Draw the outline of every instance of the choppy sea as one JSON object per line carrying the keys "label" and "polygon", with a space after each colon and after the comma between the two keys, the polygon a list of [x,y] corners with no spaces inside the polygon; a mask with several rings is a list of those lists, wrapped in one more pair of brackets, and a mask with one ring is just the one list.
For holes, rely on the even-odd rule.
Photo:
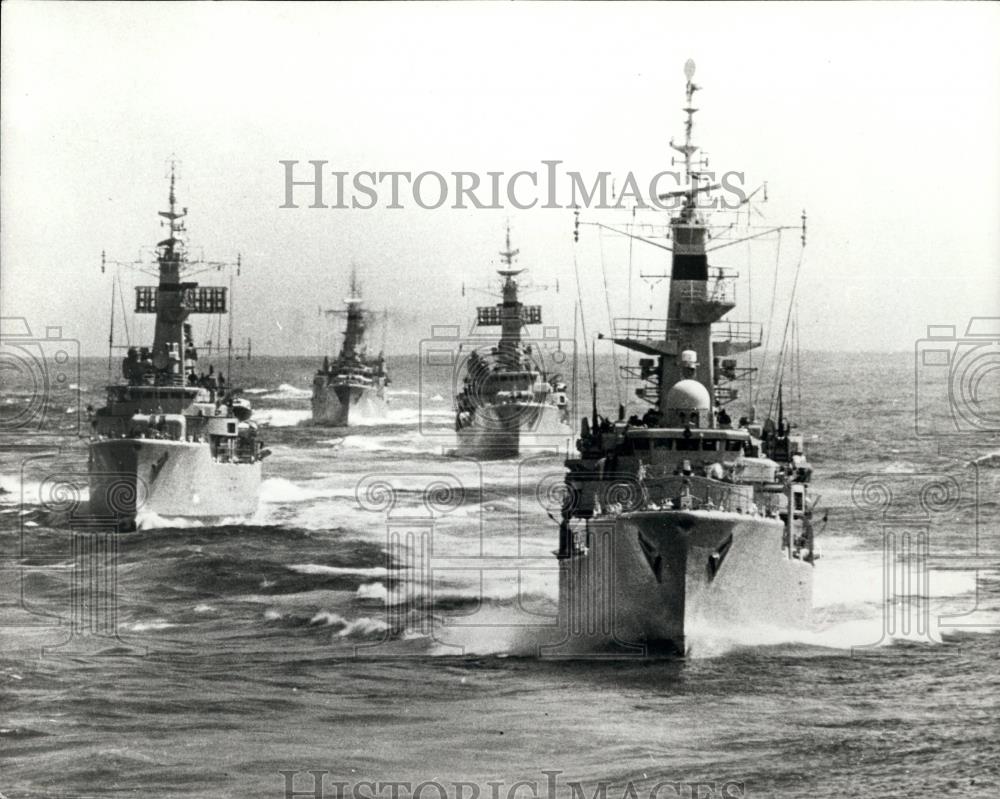
{"label": "choppy sea", "polygon": [[[553,659],[539,649],[557,623],[556,524],[561,456],[478,464],[443,456],[453,445],[450,379],[423,369],[416,357],[394,359],[389,419],[346,432],[306,426],[314,358],[254,358],[235,375],[253,402],[269,449],[258,513],[213,525],[147,517],[137,532],[116,534],[89,529],[77,514],[86,470],[86,405],[100,405],[109,370],[100,358],[54,365],[41,350],[37,362],[46,368],[33,389],[3,391],[0,464],[0,793],[4,797],[336,797],[340,799],[596,799],[689,797],[1000,796],[1000,434],[976,429],[976,407],[964,414],[953,376],[926,368],[911,354],[803,353],[801,385],[785,385],[786,409],[805,437],[820,508],[812,629],[804,631],[770,627],[699,631],[688,658]],[[610,363],[597,361],[602,407],[618,405]]]}

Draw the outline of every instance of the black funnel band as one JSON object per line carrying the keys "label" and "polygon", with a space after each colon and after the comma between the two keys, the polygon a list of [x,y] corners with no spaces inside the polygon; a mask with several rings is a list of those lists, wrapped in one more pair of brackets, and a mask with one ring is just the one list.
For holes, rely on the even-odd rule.
{"label": "black funnel band", "polygon": [[684,280],[707,281],[708,277],[708,271],[707,254],[683,254],[673,253],[671,280]]}

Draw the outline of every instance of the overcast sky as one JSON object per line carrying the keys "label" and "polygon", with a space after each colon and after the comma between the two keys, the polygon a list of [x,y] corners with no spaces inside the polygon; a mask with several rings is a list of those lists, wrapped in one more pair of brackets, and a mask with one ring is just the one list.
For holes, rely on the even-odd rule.
{"label": "overcast sky", "polygon": [[[462,294],[462,283],[484,287],[495,273],[506,218],[533,281],[561,287],[528,298],[546,306],[546,322],[572,330],[577,261],[588,333],[608,330],[608,316],[659,314],[664,286],[637,276],[663,268],[667,254],[644,247],[633,250],[632,302],[628,297],[629,249],[625,241],[586,227],[574,248],[570,210],[423,210],[403,186],[404,210],[390,209],[384,186],[376,209],[310,209],[306,190],[297,209],[284,208],[284,160],[326,160],[328,171],[542,172],[542,160],[558,159],[563,170],[649,176],[670,166],[669,137],[682,137],[684,62],[697,62],[696,141],[710,153],[712,169],[745,172],[747,190],[768,181],[767,218],[793,225],[804,207],[809,229],[798,292],[803,349],[909,350],[930,324],[960,325],[973,315],[1000,315],[1000,12],[998,4],[553,4],[387,5],[3,3],[2,64],[2,313],[26,318],[35,331],[57,324],[90,355],[105,352],[111,276],[100,273],[100,254],[127,261],[162,237],[157,216],[166,199],[165,162],[172,153],[181,160],[180,202],[190,208],[188,227],[193,251],[220,260],[242,252],[245,267],[236,287],[237,328],[260,353],[315,353],[319,307],[341,303],[351,262],[358,265],[370,305],[391,310],[390,352],[413,352],[432,324],[470,324],[473,305],[494,300]],[[739,317],[767,321],[776,262],[780,305],[786,300],[798,254],[796,234],[789,234],[776,254],[773,240],[723,250],[714,263],[742,270]],[[606,221],[623,217],[590,211],[584,218]]]}

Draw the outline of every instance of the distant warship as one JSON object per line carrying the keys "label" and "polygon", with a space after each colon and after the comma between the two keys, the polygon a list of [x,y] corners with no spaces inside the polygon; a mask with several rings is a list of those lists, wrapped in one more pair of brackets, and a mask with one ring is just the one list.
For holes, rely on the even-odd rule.
{"label": "distant warship", "polygon": [[574,631],[610,633],[609,647],[685,652],[693,629],[733,630],[761,624],[802,625],[809,616],[815,556],[809,482],[811,470],[804,456],[802,435],[793,435],[777,387],[777,418],[758,423],[752,412],[735,422],[725,407],[739,396],[733,381],[752,374],[752,368],[739,365],[736,356],[761,345],[759,325],[718,321],[735,306],[733,274],[707,264],[708,245],[724,246],[733,240],[713,241],[696,198],[719,187],[708,185],[691,160],[699,148],[691,142],[694,63],[687,63],[685,144],[670,144],[683,155],[689,188],[675,193],[681,205],[668,224],[673,258],[666,318],[617,320],[613,342],[641,354],[635,374],[648,383],[636,393],[651,404],[645,415],[626,418],[622,407],[614,420],[594,414],[582,420],[577,457],[569,459],[559,543],[561,615]]}
{"label": "distant warship", "polygon": [[377,420],[387,417],[388,403],[386,389],[390,382],[386,369],[384,354],[380,351],[377,357],[368,357],[365,339],[368,322],[373,318],[373,312],[364,309],[356,273],[352,268],[349,298],[345,298],[346,310],[326,310],[327,316],[342,316],[346,318],[343,343],[339,355],[332,362],[327,355],[313,380],[312,419],[314,423],[328,426],[345,427],[362,420]]}
{"label": "distant warship", "polygon": [[518,251],[512,250],[508,226],[505,250],[500,253],[505,267],[498,270],[502,283],[502,302],[493,306],[478,307],[474,331],[481,328],[500,327],[500,337],[497,343],[471,348],[465,360],[465,375],[455,401],[458,446],[455,455],[476,458],[512,458],[529,453],[562,451],[572,438],[566,385],[560,376],[547,374],[533,345],[522,340],[522,331],[530,324],[542,324],[541,306],[526,306],[519,301],[517,276],[525,270],[512,266]]}
{"label": "distant warship", "polygon": [[113,517],[127,527],[143,512],[168,517],[218,518],[250,515],[257,509],[262,460],[269,452],[262,447],[249,403],[211,365],[206,373],[197,371],[198,355],[187,319],[190,313],[226,314],[227,289],[184,281],[184,276],[197,268],[216,268],[219,264],[189,260],[182,237],[187,209],[178,209],[175,197],[175,172],[171,168],[169,210],[159,213],[168,223],[169,236],[156,245],[159,285],[135,287],[135,313],[155,315],[155,330],[152,348],[129,346],[121,366],[124,382],[107,388],[107,405],[91,413],[92,436],[89,445],[90,510],[95,516]]}

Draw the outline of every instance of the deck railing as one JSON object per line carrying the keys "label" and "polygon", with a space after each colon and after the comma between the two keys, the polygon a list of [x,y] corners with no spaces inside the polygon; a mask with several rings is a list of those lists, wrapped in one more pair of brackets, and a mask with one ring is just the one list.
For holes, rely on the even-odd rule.
{"label": "deck railing", "polygon": [[679,331],[673,327],[669,327],[663,318],[648,318],[629,317],[613,319],[613,337],[620,339],[653,340],[675,340],[679,338]]}
{"label": "deck railing", "polygon": [[751,343],[755,346],[760,346],[762,339],[762,324],[753,322],[733,321],[725,321],[712,324],[712,338],[714,342],[730,341],[745,342]]}

